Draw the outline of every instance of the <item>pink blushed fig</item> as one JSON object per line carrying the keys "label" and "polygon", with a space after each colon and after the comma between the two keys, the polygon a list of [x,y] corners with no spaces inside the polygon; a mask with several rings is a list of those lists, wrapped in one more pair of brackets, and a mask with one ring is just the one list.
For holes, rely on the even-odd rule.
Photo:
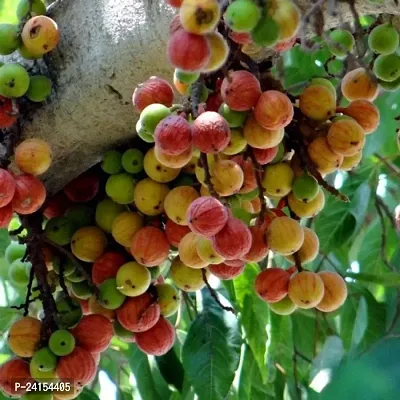
{"label": "pink blushed fig", "polygon": [[222,230],[228,221],[228,211],[224,205],[218,200],[209,196],[202,196],[192,202],[188,209],[187,214],[188,225],[192,232],[208,237],[214,236]]}
{"label": "pink blushed fig", "polygon": [[192,139],[191,128],[188,122],[183,117],[172,115],[162,120],[157,126],[154,135],[155,143],[162,152],[169,155],[178,155],[184,152],[190,148],[192,143]]}
{"label": "pink blushed fig", "polygon": [[221,94],[224,101],[233,111],[246,111],[255,106],[261,94],[260,84],[257,78],[250,72],[241,70],[239,71],[230,72],[227,77],[224,78],[221,88]]}
{"label": "pink blushed fig", "polygon": [[252,236],[252,244],[250,250],[243,256],[243,260],[247,262],[259,262],[267,256],[269,249],[268,245],[265,239],[265,236],[267,228],[266,224],[260,224],[258,225],[252,226],[249,228]]}
{"label": "pink blushed fig", "polygon": [[34,176],[25,174],[14,177],[16,185],[15,192],[12,202],[13,209],[18,213],[25,215],[34,213],[42,206],[46,198],[46,189],[42,182]]}
{"label": "pink blushed fig", "polygon": [[225,149],[229,145],[230,139],[230,129],[226,120],[218,113],[211,111],[206,111],[195,120],[192,127],[192,137],[194,146],[204,153],[217,153]]}
{"label": "pink blushed fig", "polygon": [[64,192],[71,201],[78,203],[87,202],[93,199],[96,195],[99,189],[100,182],[99,177],[93,173],[83,173],[68,184],[64,187]]}
{"label": "pink blushed fig", "polygon": [[280,268],[269,268],[259,273],[255,281],[255,288],[256,292],[260,298],[267,302],[273,303],[282,300],[288,293],[288,288],[290,279],[290,275],[287,271]]}
{"label": "pink blushed fig", "polygon": [[12,219],[13,215],[13,208],[11,203],[10,203],[5,206],[0,208],[0,228],[7,228]]}
{"label": "pink blushed fig", "polygon": [[217,277],[222,280],[229,280],[234,278],[242,273],[245,267],[243,263],[242,266],[238,267],[233,267],[228,265],[224,263],[220,263],[222,264],[210,265],[208,268],[211,273]]}
{"label": "pink blushed fig", "polygon": [[214,248],[218,254],[229,260],[242,258],[251,248],[252,238],[250,230],[246,224],[240,220],[230,215],[226,224],[220,232],[211,239]]}
{"label": "pink blushed fig", "polygon": [[233,157],[232,156],[231,160],[239,164],[239,165],[243,171],[244,178],[243,180],[243,184],[239,192],[240,193],[248,193],[256,189],[257,185],[255,170],[253,164],[250,159],[246,159],[241,155],[237,155]]}
{"label": "pink blushed fig", "polygon": [[278,152],[279,146],[276,146],[271,148],[265,149],[253,149],[254,156],[259,164],[261,165],[265,165],[273,161],[276,156]]}
{"label": "pink blushed fig", "polygon": [[4,169],[0,169],[0,208],[5,206],[9,204],[12,200],[15,192],[16,186],[16,184],[14,178],[8,171]]}
{"label": "pink blushed fig", "polygon": [[179,225],[172,221],[173,220],[168,219],[165,226],[165,233],[170,244],[175,247],[178,248],[179,244],[183,237],[191,231],[189,227],[183,225]]}

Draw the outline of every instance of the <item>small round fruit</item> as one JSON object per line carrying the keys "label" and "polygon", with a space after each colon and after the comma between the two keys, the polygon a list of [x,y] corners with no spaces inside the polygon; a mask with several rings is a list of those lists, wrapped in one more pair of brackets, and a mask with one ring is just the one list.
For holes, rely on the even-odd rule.
{"label": "small round fruit", "polygon": [[105,186],[106,194],[114,201],[119,204],[131,204],[133,201],[134,185],[134,181],[130,175],[126,173],[121,173],[110,176],[107,181]]}
{"label": "small round fruit", "polygon": [[360,67],[351,71],[347,73],[342,80],[341,85],[341,90],[343,95],[348,101],[352,101],[360,99],[363,99],[371,101],[375,100],[379,93],[379,87],[378,83],[373,80],[368,72],[364,68]]}
{"label": "small round fruit", "polygon": [[144,158],[144,169],[148,177],[159,183],[166,183],[170,182],[176,178],[179,174],[181,170],[180,168],[170,168],[166,166],[159,162],[155,155],[155,150],[153,146],[146,154]]}
{"label": "small round fruit", "polygon": [[122,294],[126,296],[133,297],[139,296],[146,292],[151,282],[151,275],[148,269],[144,266],[136,262],[132,261],[121,266],[117,272],[116,281],[117,288]]}
{"label": "small round fruit", "polygon": [[22,262],[19,258],[18,260],[13,261],[8,270],[8,278],[13,286],[17,287],[23,287],[27,285],[29,281],[29,276],[31,267],[32,267],[31,263],[27,262]]}
{"label": "small round fruit", "polygon": [[292,192],[296,199],[300,200],[306,203],[312,200],[317,196],[319,189],[318,183],[314,177],[308,174],[304,174],[294,179],[292,188]]}
{"label": "small round fruit", "polygon": [[117,319],[113,323],[113,329],[115,336],[116,336],[121,340],[127,343],[130,343],[135,342],[135,337],[134,333],[128,330],[121,325]]}
{"label": "small round fruit", "polygon": [[120,214],[116,217],[113,223],[112,228],[112,235],[115,241],[125,247],[130,247],[132,242],[133,237],[138,230],[142,228],[144,223],[142,215],[136,212],[127,211]]}
{"label": "small round fruit", "polygon": [[160,312],[164,317],[168,317],[176,313],[180,305],[181,299],[180,292],[173,286],[164,282],[163,284],[159,284],[155,285],[158,297],[158,302],[160,306]]}
{"label": "small round fruit", "polygon": [[178,155],[168,155],[156,146],[154,147],[156,159],[163,165],[167,167],[175,169],[185,167],[191,160],[193,156],[193,147],[191,147],[186,151]]}
{"label": "small round fruit", "polygon": [[293,193],[290,193],[288,197],[288,203],[289,207],[298,217],[303,218],[310,218],[318,214],[323,208],[325,204],[325,196],[323,190],[319,188],[317,195],[314,199],[307,202],[302,202],[304,201],[296,199]]}
{"label": "small round fruit", "polygon": [[244,270],[245,266],[244,264],[240,266],[234,266],[234,267],[224,263],[220,263],[222,264],[210,265],[208,269],[215,276],[222,280],[230,280],[241,274]]}
{"label": "small round fruit", "polygon": [[[230,49],[228,44],[224,37],[218,32],[213,32],[206,35],[210,50],[210,59],[207,65],[202,69],[202,73],[209,73],[214,72],[220,69],[226,62],[228,58]],[[206,102],[208,95],[208,91],[206,88],[207,97],[203,100]]]}
{"label": "small round fruit", "polygon": [[280,37],[280,26],[271,16],[267,15],[261,18],[258,23],[256,27],[252,30],[251,34],[251,38],[253,42],[257,45],[261,47],[271,47],[275,45],[278,41]]}
{"label": "small round fruit", "polygon": [[39,54],[43,55],[53,50],[57,45],[60,39],[60,32],[55,21],[48,17],[44,16],[37,16],[28,20],[22,31],[21,36],[23,43],[27,50],[35,54]]}
{"label": "small round fruit", "polygon": [[[171,265],[170,272],[170,276],[175,285],[180,289],[186,292],[195,292],[198,290],[202,289],[205,285],[203,278],[202,269],[197,269],[191,268],[187,266],[181,261],[179,257],[176,257]],[[211,275],[207,269],[205,269],[207,276]]]}
{"label": "small round fruit", "polygon": [[218,23],[220,18],[220,6],[217,0],[184,0],[181,5],[179,12],[181,26],[187,31],[195,34],[202,35],[213,31]]}
{"label": "small round fruit", "polygon": [[109,150],[104,154],[102,164],[101,162],[101,167],[103,171],[110,175],[119,173],[122,169],[122,155],[119,151],[113,150]]}
{"label": "small round fruit", "polygon": [[186,84],[190,84],[196,82],[200,76],[200,72],[188,72],[177,68],[174,72],[174,77],[180,82]]}
{"label": "small round fruit", "polygon": [[29,14],[33,16],[44,15],[46,14],[46,7],[42,0],[20,0],[17,7],[16,14],[18,19],[21,20],[27,17],[28,15]]}
{"label": "small round fruit", "polygon": [[[304,240],[302,245],[298,251],[297,254],[301,263],[304,264],[311,262],[317,257],[319,250],[319,239],[315,232],[308,228],[303,226],[304,234]],[[293,255],[288,255],[284,257],[294,263],[295,259]]]}
{"label": "small round fruit", "polygon": [[49,349],[57,356],[66,356],[69,354],[71,354],[75,347],[75,339],[73,335],[68,331],[64,329],[60,329],[53,332],[50,337],[49,342]]}
{"label": "small round fruit", "polygon": [[270,303],[268,304],[270,309],[276,314],[281,315],[289,315],[293,313],[297,308],[296,304],[293,303],[289,296],[287,296],[278,302],[274,303]]}
{"label": "small round fruit", "polygon": [[352,52],[355,44],[355,40],[352,34],[348,30],[340,29],[336,29],[331,31],[329,35],[330,40],[328,43],[328,48],[331,53],[337,57],[342,58],[346,56],[347,54]]}
{"label": "small round fruit", "polygon": [[[18,358],[12,358],[0,365],[0,387],[2,391],[6,396],[6,399],[9,395],[12,398],[19,397],[25,394],[28,384],[32,385],[34,381],[31,376],[28,362]],[[17,386],[17,382],[21,386],[19,387]]]}
{"label": "small round fruit", "polygon": [[253,30],[257,25],[261,17],[261,11],[257,4],[250,0],[237,0],[229,5],[224,16],[224,19],[227,25],[235,32],[249,32]]}
{"label": "small round fruit", "polygon": [[135,174],[141,172],[143,169],[144,165],[144,156],[142,152],[140,150],[136,149],[128,149],[123,153],[121,161],[122,165],[123,168],[129,173]]}
{"label": "small round fruit", "polygon": [[19,33],[19,29],[18,25],[10,24],[6,23],[2,23],[0,26],[0,55],[8,55],[12,53],[19,47],[20,43]]}
{"label": "small round fruit", "polygon": [[262,184],[267,195],[282,197],[287,195],[292,189],[293,182],[294,178],[294,173],[292,169],[288,163],[283,162],[275,164],[265,166]]}
{"label": "small round fruit", "polygon": [[316,273],[309,271],[302,271],[292,276],[289,282],[289,287],[288,294],[290,299],[300,308],[304,309],[308,309],[312,308],[316,306],[320,303],[324,296],[324,284],[322,279]]}
{"label": "small round fruit", "polygon": [[375,59],[373,67],[373,71],[377,78],[386,82],[392,82],[400,78],[400,56],[395,53],[391,54],[385,55],[380,55]]}
{"label": "small round fruit", "polygon": [[156,324],[151,328],[147,331],[138,333],[135,336],[136,343],[139,349],[143,351],[145,354],[157,356],[161,356],[167,353],[173,347],[175,340],[175,330],[172,324],[168,320],[163,317],[160,317]]}
{"label": "small round fruit", "polygon": [[15,63],[9,63],[0,67],[0,94],[5,97],[10,98],[18,98],[23,96],[28,90],[30,82],[30,78],[28,73],[24,67],[19,64]]}
{"label": "small round fruit", "polygon": [[347,287],[346,283],[342,277],[338,274],[333,272],[328,271],[318,272],[318,276],[322,279],[324,287],[324,295],[322,299],[316,306],[317,309],[324,312],[331,312],[336,310],[343,305],[347,297]]}
{"label": "small round fruit", "polygon": [[243,130],[244,137],[249,145],[256,149],[267,149],[272,148],[276,146],[283,141],[284,133],[284,129],[282,128],[271,130],[263,128],[256,120],[252,114],[247,119],[244,125]]}
{"label": "small round fruit", "polygon": [[32,317],[27,316],[22,318],[21,318],[12,324],[7,337],[8,345],[11,351],[16,355],[22,358],[28,358],[33,356],[38,346],[40,341],[42,324],[40,320]]}
{"label": "small round fruit", "polygon": [[39,370],[40,371],[52,371],[56,368],[57,364],[57,358],[55,354],[47,347],[43,347],[34,354],[32,358],[31,362],[33,362]]}
{"label": "small round fruit", "polygon": [[5,169],[0,169],[0,208],[4,207],[9,204],[10,204],[14,196],[16,188],[16,185],[14,177]]}
{"label": "small round fruit", "polygon": [[196,251],[200,258],[208,264],[219,264],[223,262],[224,261],[224,257],[223,257],[216,252],[212,245],[212,244],[211,240],[205,237],[201,236],[197,236],[196,245]]}
{"label": "small round fruit", "polygon": [[343,159],[343,161],[339,169],[343,171],[348,171],[354,168],[361,162],[362,157],[362,153],[361,151],[355,154],[356,155],[346,157],[346,155]]}
{"label": "small round fruit", "polygon": [[167,185],[156,182],[149,178],[145,178],[137,183],[134,193],[134,200],[135,204],[139,211],[146,215],[150,216],[154,216],[163,213],[164,209],[164,201],[169,191],[169,189]]}
{"label": "small round fruit", "polygon": [[386,55],[394,53],[399,46],[399,34],[394,26],[388,23],[387,23],[376,26],[371,32],[368,37],[368,43],[371,50],[376,53]]}
{"label": "small round fruit", "polygon": [[290,275],[287,271],[280,268],[268,268],[257,275],[254,285],[256,292],[260,298],[267,302],[272,303],[278,302],[287,296],[288,292],[288,288],[290,277]]}
{"label": "small round fruit", "polygon": [[218,111],[226,121],[227,121],[230,128],[237,128],[242,126],[245,121],[248,114],[247,112],[243,111],[235,111],[230,108],[226,103],[223,103],[220,107]]}
{"label": "small round fruit", "polygon": [[313,120],[322,122],[327,120],[332,117],[335,113],[336,105],[336,93],[333,93],[330,89],[325,86],[318,84],[313,84],[305,89],[301,95],[299,101],[299,105],[300,109],[305,116]]}
{"label": "small round fruit", "polygon": [[231,136],[230,141],[228,145],[223,151],[222,153],[226,155],[235,155],[241,153],[246,148],[247,144],[242,132],[241,129],[231,129]]}
{"label": "small round fruit", "polygon": [[64,187],[64,192],[68,198],[70,200],[76,203],[83,203],[88,202],[94,198],[98,192],[100,183],[99,175],[92,172],[87,172],[82,174],[69,183]]}
{"label": "small round fruit", "polygon": [[52,91],[52,83],[50,79],[44,76],[40,75],[31,76],[28,90],[26,93],[27,98],[33,102],[42,102],[46,100],[50,95]]}
{"label": "small round fruit", "polygon": [[[280,30],[280,42],[287,42],[283,45],[283,49],[291,48],[294,44],[294,40],[300,27],[301,17],[301,13],[299,7],[291,0],[280,0],[276,1],[271,1],[268,7],[268,14],[279,24]],[[279,49],[281,51],[283,50]]]}
{"label": "small round fruit", "polygon": [[92,288],[88,283],[87,281],[84,281],[80,282],[76,282],[71,284],[71,291],[72,293],[77,299],[82,300],[88,300],[92,295]]}
{"label": "small round fruit", "polygon": [[171,113],[170,109],[162,104],[155,103],[148,106],[141,112],[140,116],[140,120],[143,127],[149,134],[154,135],[154,132],[157,126],[164,118],[168,117]]}
{"label": "small round fruit", "polygon": [[112,232],[112,227],[114,222],[119,215],[126,210],[125,205],[118,204],[111,199],[107,198],[99,202],[96,207],[95,217],[96,223],[102,230],[108,233]]}
{"label": "small round fruit", "polygon": [[298,251],[304,242],[304,232],[302,226],[298,222],[291,218],[287,217],[280,217],[274,219],[269,226],[266,235],[267,242],[271,250],[283,255],[289,255]]}
{"label": "small round fruit", "polygon": [[103,231],[97,227],[92,226],[81,228],[72,235],[71,245],[71,249],[73,254],[80,260],[86,262],[93,262],[102,255],[107,245],[107,239]]}
{"label": "small round fruit", "polygon": [[340,166],[343,160],[343,156],[338,154],[332,150],[326,137],[318,137],[310,143],[307,149],[310,158],[317,168],[321,174],[328,174],[333,172],[337,170]]}
{"label": "small round fruit", "polygon": [[16,147],[15,152],[15,160],[19,169],[23,172],[30,174],[35,176],[40,175],[47,171],[51,164],[52,160],[52,152],[50,146],[43,140],[34,138],[32,139],[27,139],[22,142]]}
{"label": "small round fruit", "polygon": [[49,220],[46,225],[45,230],[45,234],[47,238],[61,246],[68,245],[71,241],[72,237],[76,230],[74,223],[65,217],[56,217]]}
{"label": "small round fruit", "polygon": [[374,132],[377,128],[379,124],[380,120],[380,113],[378,108],[370,101],[360,99],[362,100],[356,100],[352,102],[345,108],[339,109],[343,114],[355,119],[362,128],[365,134],[370,134]]}
{"label": "small round fruit", "polygon": [[77,230],[78,229],[86,226],[93,225],[95,218],[95,209],[87,205],[83,204],[75,204],[68,208],[65,213],[64,216],[73,223]]}
{"label": "small round fruit", "polygon": [[71,301],[66,301],[68,300],[64,298],[56,301],[56,309],[57,307],[59,326],[61,327],[70,328],[74,326],[78,323],[81,318],[83,313],[80,303],[76,299],[71,299]]}
{"label": "small round fruit", "polygon": [[46,189],[44,185],[40,180],[35,177],[31,175],[23,174],[25,175],[21,175],[15,176],[15,181],[16,185],[15,192],[14,196],[12,200],[12,205],[15,212],[25,215],[34,213],[43,205],[46,198]]}
{"label": "small round fruit", "polygon": [[187,211],[189,207],[193,201],[200,197],[198,192],[194,188],[190,186],[180,186],[171,190],[166,197],[164,203],[165,212],[170,219],[174,222],[180,225],[188,225],[187,215]]}
{"label": "small round fruit", "polygon": [[17,242],[12,241],[7,247],[5,251],[5,257],[8,263],[9,264],[13,263],[15,260],[20,259],[25,256],[26,250],[26,246],[25,244],[21,244]]}
{"label": "small round fruit", "polygon": [[196,269],[200,269],[205,267],[209,264],[200,257],[197,251],[197,234],[191,232],[186,235],[182,239],[179,244],[178,249],[179,256],[182,262],[189,267]]}

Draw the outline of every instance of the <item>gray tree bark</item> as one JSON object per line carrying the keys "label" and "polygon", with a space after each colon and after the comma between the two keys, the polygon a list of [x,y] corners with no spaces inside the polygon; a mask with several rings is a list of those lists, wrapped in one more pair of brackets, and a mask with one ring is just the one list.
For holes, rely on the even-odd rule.
{"label": "gray tree bark", "polygon": [[[48,102],[36,111],[31,121],[24,124],[23,135],[27,137],[41,137],[51,144],[54,155],[54,162],[50,170],[44,177],[48,188],[53,192],[59,189],[72,179],[100,160],[103,152],[114,145],[135,135],[135,123],[138,117],[132,106],[131,99],[134,88],[153,74],[171,80],[173,71],[167,61],[166,52],[168,25],[175,12],[172,8],[165,6],[163,0],[58,0],[50,7],[49,14],[59,25],[62,35],[61,41],[57,49],[46,58],[46,62],[55,79],[56,85],[54,93]],[[400,13],[392,0],[388,0],[386,6],[365,4],[367,0],[360,0],[356,2],[359,14]],[[351,19],[347,4],[340,3],[337,8],[337,15],[341,15],[346,21]],[[302,10],[308,9],[313,2],[307,0],[296,1]],[[340,18],[327,20],[327,28],[340,23]]]}

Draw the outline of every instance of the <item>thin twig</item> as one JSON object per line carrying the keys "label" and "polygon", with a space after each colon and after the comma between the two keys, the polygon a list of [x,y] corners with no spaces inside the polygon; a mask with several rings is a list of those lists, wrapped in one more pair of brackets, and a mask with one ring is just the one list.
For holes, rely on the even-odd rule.
{"label": "thin twig", "polygon": [[203,280],[207,287],[211,295],[220,308],[226,311],[233,312],[231,313],[236,314],[236,312],[233,308],[228,306],[224,306],[220,301],[218,297],[218,295],[215,291],[211,286],[208,281],[206,273],[206,271],[203,267],[202,272],[202,274]]}
{"label": "thin twig", "polygon": [[214,197],[220,200],[221,200],[220,196],[219,195],[214,188],[214,187],[211,181],[211,176],[210,169],[208,164],[207,155],[206,153],[200,153],[200,157],[199,160],[203,169],[205,174],[204,183],[206,186],[212,197]]}
{"label": "thin twig", "polygon": [[295,260],[295,264],[298,271],[298,272],[302,272],[303,270],[303,269],[300,258],[299,253],[300,252],[295,252],[293,255],[293,256]]}
{"label": "thin twig", "polygon": [[376,153],[374,153],[374,156],[378,158],[390,171],[398,177],[400,177],[400,168],[399,168],[395,165],[394,164],[389,162],[386,158],[382,157],[380,154]]}

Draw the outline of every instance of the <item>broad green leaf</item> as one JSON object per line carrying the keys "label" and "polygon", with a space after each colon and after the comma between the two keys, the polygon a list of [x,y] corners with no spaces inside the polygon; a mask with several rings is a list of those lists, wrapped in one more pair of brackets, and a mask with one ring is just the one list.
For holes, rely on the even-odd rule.
{"label": "broad green leaf", "polygon": [[367,303],[364,297],[361,297],[359,301],[352,335],[352,346],[357,347],[361,342],[367,329],[368,323],[368,312]]}
{"label": "broad green leaf", "polygon": [[99,398],[97,394],[91,390],[87,389],[89,388],[84,388],[80,395],[79,395],[77,399],[80,400],[99,400]]}
{"label": "broad green leaf", "polygon": [[398,367],[398,355],[400,351],[400,339],[390,339],[382,342],[373,347],[359,358],[349,360],[338,368],[331,381],[317,398],[323,400],[353,399],[388,400],[394,400],[399,398],[400,388],[400,371]]}
{"label": "broad green leaf", "polygon": [[371,192],[370,186],[366,183],[358,188],[350,198],[351,202],[347,203],[341,202],[335,197],[327,193],[327,200],[323,211],[318,216],[316,220],[316,232],[320,240],[321,249],[324,253],[328,253],[345,244],[361,226],[367,209]]}
{"label": "broad green leaf", "polygon": [[4,256],[6,248],[10,243],[11,242],[9,234],[7,229],[0,229],[0,258],[2,258]]}
{"label": "broad green leaf", "polygon": [[357,281],[362,282],[371,283],[388,287],[400,287],[400,273],[387,272],[377,275],[378,274],[367,273],[361,272],[363,273],[358,273],[346,272],[346,277],[351,278]]}
{"label": "broad green leaf", "polygon": [[271,364],[275,367],[276,363],[278,363],[284,371],[287,376],[293,376],[293,362],[292,360],[294,351],[292,322],[290,317],[285,316],[281,316],[271,312],[270,315],[270,325],[271,327],[268,350],[269,366],[271,369]]}
{"label": "broad green leaf", "polygon": [[276,399],[273,394],[274,388],[272,384],[267,384],[263,381],[256,361],[253,353],[250,347],[247,344],[244,348],[243,360],[243,364],[241,369],[239,385],[239,400],[261,400]]}
{"label": "broad green leaf", "polygon": [[344,350],[343,345],[341,339],[337,336],[329,336],[326,340],[322,349],[313,361],[310,373],[310,380],[314,379],[321,370],[328,369],[332,369],[337,367],[340,363],[344,355]]}
{"label": "broad green leaf", "polygon": [[254,284],[256,277],[260,271],[257,264],[253,263],[246,265],[245,271],[238,277],[234,281],[234,286],[237,302],[241,315],[241,322],[246,336],[246,340],[249,344],[259,368],[264,383],[267,378],[267,372],[265,356],[266,350],[267,334],[266,327],[268,320],[269,310],[267,304],[258,297],[254,289]]}
{"label": "broad green leaf", "polygon": [[9,328],[14,320],[15,319],[20,315],[17,310],[6,307],[0,307],[0,335],[4,334]]}
{"label": "broad green leaf", "polygon": [[241,338],[236,317],[231,313],[221,310],[210,297],[207,292],[203,291],[203,311],[199,314],[190,327],[186,340],[182,350],[182,358],[185,371],[199,399],[200,400],[219,400],[224,398],[228,394],[234,378],[236,369],[238,368],[240,357]]}
{"label": "broad green leaf", "polygon": [[136,345],[131,345],[126,353],[128,360],[129,364],[136,379],[137,385],[138,390],[142,399],[145,400],[163,400],[160,394],[157,390],[155,381],[153,377],[152,372],[149,361],[147,356],[138,349]]}
{"label": "broad green leaf", "polygon": [[180,393],[183,389],[184,377],[184,370],[182,364],[177,355],[175,349],[171,349],[168,353],[155,359],[161,374],[165,380],[168,384],[174,386]]}
{"label": "broad green leaf", "polygon": [[352,344],[352,339],[354,326],[357,312],[358,304],[359,300],[350,293],[350,295],[344,304],[341,308],[339,330],[342,341],[344,346],[347,351],[349,350]]}

